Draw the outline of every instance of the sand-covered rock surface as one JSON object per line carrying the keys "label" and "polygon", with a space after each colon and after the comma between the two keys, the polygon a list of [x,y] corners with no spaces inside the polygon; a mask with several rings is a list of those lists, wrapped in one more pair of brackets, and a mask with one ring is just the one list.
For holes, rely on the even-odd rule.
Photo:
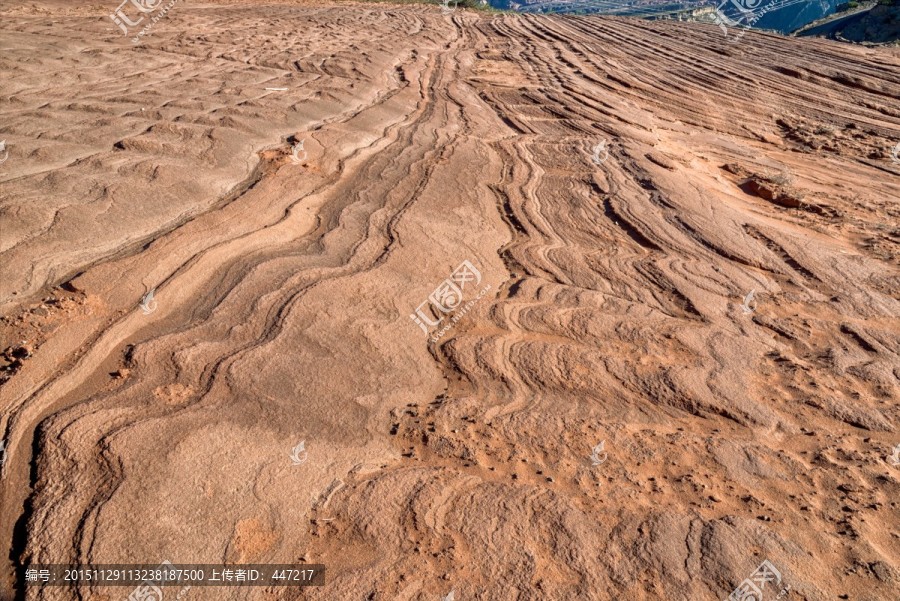
{"label": "sand-covered rock surface", "polygon": [[14,569],[33,563],[324,563],[327,585],[313,588],[191,588],[180,601],[723,600],[766,559],[781,575],[764,589],[763,600],[897,601],[900,584],[900,193],[900,50],[751,33],[733,43],[714,25],[588,17],[536,17],[385,3],[177,2],[134,44],[109,17],[117,4],[54,2],[6,2],[0,9],[0,132],[6,158],[0,167],[0,437],[6,445],[0,475],[1,600],[121,601],[129,590],[83,584],[74,589],[26,587]]}

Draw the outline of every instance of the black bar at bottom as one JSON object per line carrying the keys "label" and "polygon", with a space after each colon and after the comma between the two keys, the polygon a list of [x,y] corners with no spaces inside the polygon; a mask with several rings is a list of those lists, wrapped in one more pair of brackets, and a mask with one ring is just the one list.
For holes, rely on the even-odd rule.
{"label": "black bar at bottom", "polygon": [[232,587],[255,586],[321,586],[325,584],[325,566],[321,564],[173,564],[166,561],[159,564],[94,564],[78,565],[56,564],[35,564],[20,568],[18,579],[30,588],[49,586],[120,586],[145,587],[151,592],[158,591],[160,587],[189,586],[223,586]]}

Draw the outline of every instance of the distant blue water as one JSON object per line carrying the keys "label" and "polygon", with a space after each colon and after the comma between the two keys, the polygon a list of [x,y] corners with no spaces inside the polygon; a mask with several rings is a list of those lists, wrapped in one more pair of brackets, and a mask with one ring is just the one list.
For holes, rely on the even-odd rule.
{"label": "distant blue water", "polygon": [[[720,0],[703,4],[691,4],[692,8],[705,5],[720,6],[723,13],[731,19],[754,27],[787,33],[816,20],[834,13],[837,5],[847,0]],[[629,9],[630,2],[622,0],[579,0],[569,5],[562,2],[546,3],[538,5],[522,5],[518,10],[533,12],[617,14],[627,16],[632,12],[648,13],[654,9],[647,6],[636,6]],[[494,8],[510,9],[511,0],[488,0]],[[687,8],[688,4],[679,4],[668,2],[660,2],[659,9],[663,10],[681,7]],[[753,17],[743,16],[739,6],[751,10]],[[766,11],[769,6],[773,8]]]}

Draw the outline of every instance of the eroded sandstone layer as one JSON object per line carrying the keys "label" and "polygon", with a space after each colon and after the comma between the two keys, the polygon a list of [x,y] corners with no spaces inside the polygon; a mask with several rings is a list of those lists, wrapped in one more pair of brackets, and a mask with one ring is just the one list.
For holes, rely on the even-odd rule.
{"label": "eroded sandstone layer", "polygon": [[[731,44],[717,26],[601,18],[547,18],[384,4],[178,3],[135,45],[107,18],[114,5],[4,4],[0,132],[10,156],[0,167],[0,340],[3,344],[0,434],[7,446],[0,491],[0,534],[11,550],[3,565],[0,598],[119,601],[129,590],[87,586],[27,591],[12,569],[25,563],[318,562],[328,565],[327,586],[308,590],[191,588],[182,600],[384,600],[573,600],[722,600],[767,559],[783,576],[763,599],[890,601],[900,588],[900,467],[892,461],[900,416],[900,161],[890,157],[900,138],[900,51],[751,33]],[[426,333],[410,317],[420,306]]]}

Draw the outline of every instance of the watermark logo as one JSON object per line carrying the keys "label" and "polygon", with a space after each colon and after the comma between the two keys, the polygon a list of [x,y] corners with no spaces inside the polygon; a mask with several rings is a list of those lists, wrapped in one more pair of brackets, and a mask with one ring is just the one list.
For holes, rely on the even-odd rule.
{"label": "watermark logo", "polygon": [[607,141],[604,139],[599,143],[592,149],[593,153],[592,157],[592,161],[597,165],[601,165],[608,158],[609,154],[608,150],[606,146]]}
{"label": "watermark logo", "polygon": [[592,450],[592,453],[590,457],[593,466],[597,466],[602,464],[608,459],[608,454],[604,452],[605,446],[605,440],[601,440]]}
{"label": "watermark logo", "polygon": [[[763,591],[768,583],[772,582],[775,587],[779,586],[782,580],[781,572],[766,558],[762,563],[750,577],[746,579],[727,597],[725,601],[762,601],[763,597]],[[781,590],[775,598],[776,600],[787,594],[791,587],[789,586]]]}
{"label": "watermark logo", "polygon": [[[292,146],[292,155],[291,159],[294,163],[299,165],[306,161],[307,157],[307,153],[304,149],[304,145],[305,139],[301,139],[301,140]],[[302,152],[302,158],[298,155]]]}
{"label": "watermark logo", "polygon": [[[124,601],[164,601],[164,597],[162,589],[157,585],[157,581],[161,583],[167,580],[177,580],[179,570],[168,570],[174,567],[170,561],[166,560],[161,563],[159,567],[154,570],[149,570],[155,578],[151,580],[146,580],[136,587]],[[180,601],[187,591],[191,588],[190,585],[186,585],[174,596],[175,601]]]}
{"label": "watermark logo", "polygon": [[2,140],[0,143],[0,164],[6,161],[9,155],[9,152],[6,147],[6,141]]}
{"label": "watermark logo", "polygon": [[713,22],[718,25],[727,38],[729,29],[730,28],[738,28],[741,22],[733,20],[723,13],[720,6],[716,8],[713,17]]}
{"label": "watermark logo", "polygon": [[744,298],[742,303],[741,308],[745,314],[749,314],[753,312],[756,308],[755,293],[755,289],[752,289]]}
{"label": "watermark logo", "polygon": [[[893,448],[893,454],[888,458],[891,464],[896,467],[900,467],[900,444]],[[2,465],[2,461],[0,461],[0,465]]]}
{"label": "watermark logo", "polygon": [[308,453],[305,448],[305,440],[294,447],[292,450],[290,457],[293,465],[300,465],[306,462],[308,458]]}
{"label": "watermark logo", "polygon": [[[128,35],[129,31],[128,27],[134,27],[141,23],[144,19],[143,15],[153,12],[163,0],[157,0],[155,3],[150,0],[124,0],[115,11],[108,16],[115,24],[119,26],[124,35]],[[132,21],[125,13],[125,5],[130,4],[139,12],[140,16],[137,21]]]}
{"label": "watermark logo", "polygon": [[900,142],[898,142],[893,148],[891,152],[891,158],[894,163],[900,164]]}
{"label": "watermark logo", "polygon": [[[427,300],[422,302],[410,316],[414,323],[419,326],[427,336],[430,327],[438,326],[444,319],[443,315],[434,320],[430,319],[423,306],[431,304],[441,313],[446,315],[458,309],[462,303],[467,285],[477,286],[481,281],[482,277],[480,272],[469,260],[464,260],[452,273],[450,277],[442,282],[429,296]],[[445,326],[432,340],[436,341],[454,324],[491,288],[489,284],[479,294],[476,298],[470,301],[451,318],[451,323]]]}
{"label": "watermark logo", "polygon": [[152,582],[145,582],[137,586],[127,598],[126,601],[163,601],[163,593],[161,589]]}
{"label": "watermark logo", "polygon": [[455,9],[458,5],[458,0],[454,2],[453,9],[449,5],[450,0],[441,0],[441,10],[442,14],[447,15],[451,14]]}
{"label": "watermark logo", "polygon": [[[129,35],[129,27],[136,27],[144,21],[144,17],[149,15],[158,9],[163,0],[124,0],[119,6],[109,17],[122,31],[125,36]],[[150,22],[145,25],[138,34],[130,40],[134,43],[138,43],[142,37],[148,33],[154,24],[167,14],[177,0],[171,0],[166,6],[150,19]],[[138,16],[137,20],[133,20],[126,15],[126,5],[130,5],[138,12],[133,15]]]}
{"label": "watermark logo", "polygon": [[155,288],[149,291],[143,298],[139,306],[145,315],[148,315],[157,309],[157,303],[154,298]]}
{"label": "watermark logo", "polygon": [[729,0],[732,4],[736,6],[739,10],[745,13],[750,13],[757,8],[761,4],[762,0]]}
{"label": "watermark logo", "polygon": [[[763,0],[726,0],[717,6],[713,17],[714,23],[718,25],[728,39],[729,33],[729,28],[740,29],[740,32],[731,38],[732,43],[736,42],[763,16],[768,12],[776,8],[777,0],[770,0],[762,7]],[[737,12],[733,17],[726,13],[726,7],[731,15]]]}

